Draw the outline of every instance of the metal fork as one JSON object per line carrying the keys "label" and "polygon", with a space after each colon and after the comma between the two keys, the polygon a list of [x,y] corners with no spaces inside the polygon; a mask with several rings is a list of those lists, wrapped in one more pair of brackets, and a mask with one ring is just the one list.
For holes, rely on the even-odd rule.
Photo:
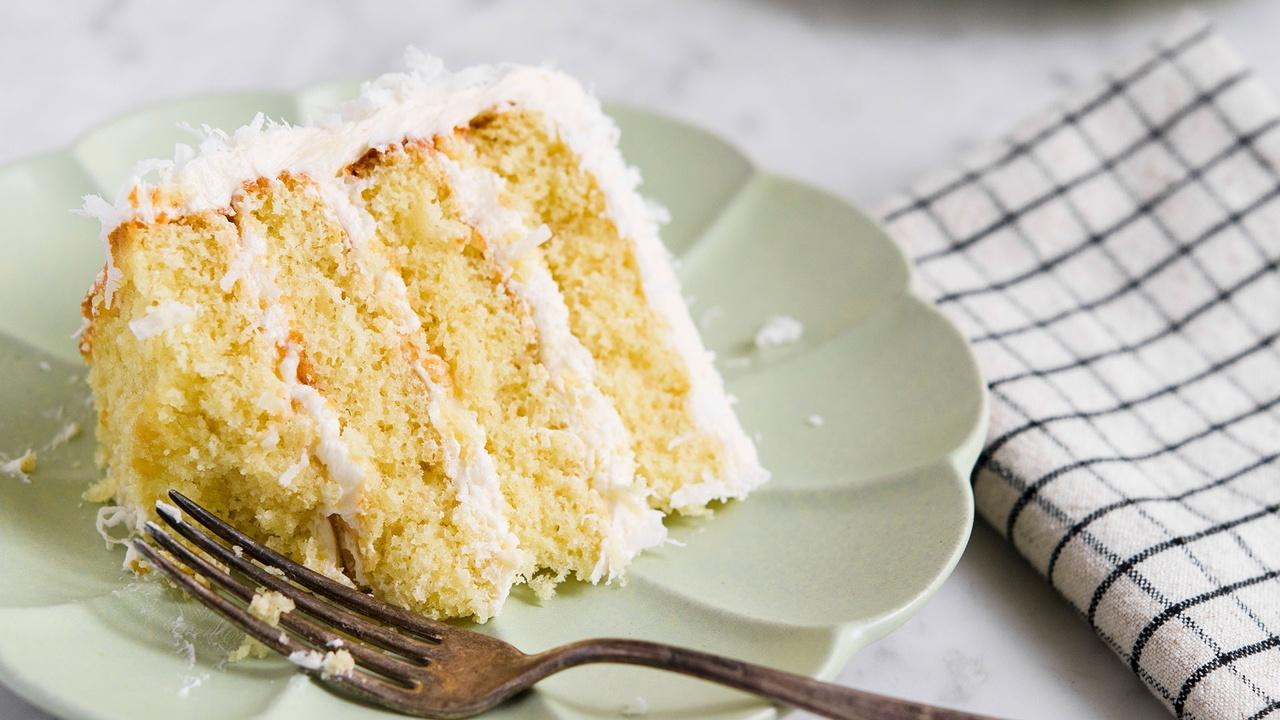
{"label": "metal fork", "polygon": [[[173,507],[158,501],[156,510],[165,523],[194,546],[242,576],[235,577],[181,543],[155,522],[147,522],[145,535],[187,569],[139,538],[132,541],[136,551],[191,595],[267,647],[294,660],[339,648],[348,650],[358,666],[354,671],[331,673],[311,661],[300,668],[326,686],[363,701],[409,715],[431,718],[465,718],[483,713],[558,671],[589,663],[622,663],[640,665],[695,676],[762,696],[775,702],[834,718],[932,719],[943,720],[975,719],[979,716],[872,694],[694,650],[630,639],[602,639],[581,641],[529,656],[504,641],[408,612],[310,570],[260,544],[173,489],[168,494],[175,505],[223,542],[188,522]],[[292,599],[297,609],[282,615],[276,628],[246,610],[258,586],[276,591]]]}

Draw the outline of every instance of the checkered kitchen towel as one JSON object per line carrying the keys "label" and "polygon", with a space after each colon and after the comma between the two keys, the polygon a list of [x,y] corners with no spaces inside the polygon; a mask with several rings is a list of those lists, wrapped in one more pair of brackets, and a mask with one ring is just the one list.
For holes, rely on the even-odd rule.
{"label": "checkered kitchen towel", "polygon": [[1073,604],[1107,644],[1177,716],[1192,718],[1280,718],[1280,272],[1280,105],[1224,41],[1202,20],[1190,18],[1149,53],[945,175],[929,179],[887,206],[885,225],[914,259],[921,285],[970,339],[990,386],[992,411],[990,435],[973,479],[978,509]]}

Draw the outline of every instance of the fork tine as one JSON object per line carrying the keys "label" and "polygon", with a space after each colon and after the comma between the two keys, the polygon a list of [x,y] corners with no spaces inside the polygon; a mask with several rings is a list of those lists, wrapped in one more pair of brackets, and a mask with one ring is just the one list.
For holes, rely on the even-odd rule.
{"label": "fork tine", "polygon": [[[417,639],[377,625],[311,594],[284,580],[265,571],[246,558],[238,556],[231,550],[169,510],[157,505],[157,512],[164,521],[186,539],[222,563],[235,568],[258,584],[286,595],[305,612],[349,634],[411,659],[419,665],[428,662],[431,646]],[[166,540],[156,536],[163,546]],[[246,547],[245,554],[252,554]],[[166,545],[171,552],[176,552]]]}
{"label": "fork tine", "polygon": [[[198,522],[228,543],[241,546],[245,553],[262,563],[276,567],[301,586],[372,618],[389,623],[400,629],[407,630],[425,640],[438,643],[453,629],[444,623],[434,621],[378,600],[370,595],[348,587],[305,567],[258,543],[182,494],[172,489],[167,493],[174,503]],[[165,520],[169,519],[163,508],[157,506],[157,510]]]}
{"label": "fork tine", "polygon": [[[134,539],[130,544],[146,561],[159,568],[176,584],[219,615],[279,654],[287,656],[294,652],[312,650],[286,637],[282,639],[279,631],[200,583],[192,576],[184,572],[174,563],[145,542]],[[356,670],[348,674],[325,676],[321,671],[299,666],[303,670],[321,682],[348,692],[369,702],[384,705],[403,701],[403,691],[378,678]]]}
{"label": "fork tine", "polygon": [[[178,542],[153,522],[148,522],[145,529],[148,535],[166,550],[197,573],[215,582],[248,604],[255,594],[253,589],[238,582],[229,575]],[[410,668],[404,663],[358,643],[348,643],[344,641],[342,647],[350,651],[357,662],[410,688],[415,683]],[[331,648],[330,641],[344,639],[292,613],[284,613],[280,620],[282,625],[300,635],[318,647]],[[301,598],[285,592],[297,605]],[[253,570],[263,572],[254,566]],[[292,589],[287,583],[281,583]]]}

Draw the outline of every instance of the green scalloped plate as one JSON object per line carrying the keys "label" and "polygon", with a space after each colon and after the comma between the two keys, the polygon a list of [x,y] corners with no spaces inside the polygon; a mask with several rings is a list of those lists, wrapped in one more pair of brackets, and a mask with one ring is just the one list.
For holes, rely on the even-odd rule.
{"label": "green scalloped plate", "polygon": [[[962,337],[913,290],[909,267],[892,241],[867,216],[826,192],[758,170],[741,152],[707,132],[648,112],[612,106],[623,133],[623,151],[646,177],[645,192],[670,208],[673,219],[665,231],[708,345],[725,361],[723,373],[774,479],[744,503],[731,504],[709,519],[672,521],[672,536],[684,543],[650,551],[634,564],[625,587],[569,586],[542,606],[518,591],[499,618],[482,628],[530,652],[592,636],[621,636],[673,642],[829,680],[862,647],[898,626],[932,594],[953,568],[968,540],[973,514],[968,476],[985,432],[987,397],[973,359]],[[95,508],[79,498],[96,473],[84,371],[71,336],[79,324],[78,303],[102,261],[95,222],[69,214],[83,194],[115,190],[136,158],[171,155],[179,121],[234,128],[260,110],[273,117],[299,118],[352,92],[350,85],[332,85],[300,93],[218,95],[171,103],[126,115],[88,133],[67,150],[0,167],[0,212],[7,225],[0,257],[0,455],[43,448],[67,421],[78,420],[87,430],[68,444],[42,452],[29,483],[0,475],[0,680],[39,707],[69,718],[364,718],[390,714],[344,701],[273,658],[223,667],[219,660],[238,638],[202,608],[121,571],[121,550],[107,550],[93,527]],[[497,718],[613,718],[635,697],[645,698],[651,718],[770,718],[779,710],[744,694],[675,675],[637,668],[596,666],[563,673],[491,714]],[[792,314],[806,326],[799,343],[763,352],[750,349],[754,331],[770,314]]]}

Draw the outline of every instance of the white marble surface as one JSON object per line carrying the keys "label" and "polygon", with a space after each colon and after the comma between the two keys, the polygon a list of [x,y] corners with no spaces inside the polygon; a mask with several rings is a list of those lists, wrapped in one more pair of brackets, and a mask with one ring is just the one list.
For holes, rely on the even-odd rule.
{"label": "white marble surface", "polygon": [[[1000,132],[1167,28],[1179,11],[1172,2],[998,1],[713,0],[706,2],[461,2],[142,2],[107,0],[99,2],[4,3],[0,16],[0,163],[62,146],[101,121],[146,103],[216,90],[291,89],[320,81],[364,77],[397,66],[402,47],[412,42],[456,66],[494,60],[549,61],[593,83],[600,95],[664,111],[718,130],[766,166],[822,185],[864,206],[873,206],[892,190]],[[980,525],[958,569],[930,604],[898,631],[857,655],[839,678],[851,686],[990,714],[1029,718],[1158,718],[1164,711],[1094,637],[1084,623],[989,529]],[[1274,0],[1221,0],[1202,7],[1273,85],[1280,86],[1280,45],[1274,42],[1280,7]],[[48,718],[0,687],[0,717],[15,720]]]}

